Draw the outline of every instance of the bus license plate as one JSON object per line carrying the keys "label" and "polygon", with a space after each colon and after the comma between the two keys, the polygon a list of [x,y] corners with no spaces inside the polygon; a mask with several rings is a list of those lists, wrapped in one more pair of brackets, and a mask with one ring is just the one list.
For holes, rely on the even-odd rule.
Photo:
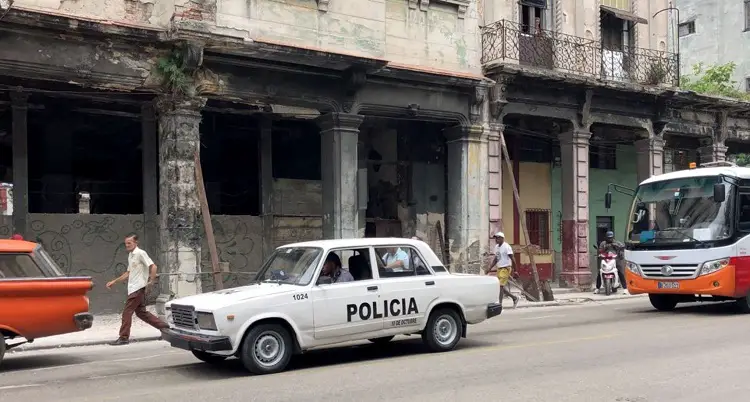
{"label": "bus license plate", "polygon": [[658,288],[661,289],[679,289],[679,283],[677,282],[658,282]]}

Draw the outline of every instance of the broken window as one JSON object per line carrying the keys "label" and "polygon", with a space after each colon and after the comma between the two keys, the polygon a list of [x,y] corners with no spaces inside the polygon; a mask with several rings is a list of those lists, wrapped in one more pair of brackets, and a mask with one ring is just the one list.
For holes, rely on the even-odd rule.
{"label": "broken window", "polygon": [[208,203],[211,214],[224,215],[260,215],[260,121],[259,117],[236,114],[225,114],[218,112],[204,112],[201,127],[201,162]]}
{"label": "broken window", "polygon": [[272,150],[273,178],[280,178],[304,180],[321,180],[321,141],[320,130],[314,122],[302,120],[273,121]]}

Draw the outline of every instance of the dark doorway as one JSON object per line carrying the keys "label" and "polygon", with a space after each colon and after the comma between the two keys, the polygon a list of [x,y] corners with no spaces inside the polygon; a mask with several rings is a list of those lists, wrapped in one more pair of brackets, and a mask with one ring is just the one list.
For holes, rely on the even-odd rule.
{"label": "dark doorway", "polygon": [[596,241],[597,246],[605,240],[606,232],[610,230],[614,230],[614,216],[596,216],[596,228],[597,232]]}

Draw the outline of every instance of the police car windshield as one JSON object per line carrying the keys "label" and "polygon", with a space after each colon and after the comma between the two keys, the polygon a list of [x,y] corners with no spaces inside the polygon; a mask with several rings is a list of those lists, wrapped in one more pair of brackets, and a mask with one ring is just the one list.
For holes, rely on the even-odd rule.
{"label": "police car windshield", "polygon": [[261,282],[268,282],[290,284],[302,286],[308,285],[311,282],[323,251],[321,248],[309,247],[286,247],[277,249],[266,262],[256,277],[256,281]]}

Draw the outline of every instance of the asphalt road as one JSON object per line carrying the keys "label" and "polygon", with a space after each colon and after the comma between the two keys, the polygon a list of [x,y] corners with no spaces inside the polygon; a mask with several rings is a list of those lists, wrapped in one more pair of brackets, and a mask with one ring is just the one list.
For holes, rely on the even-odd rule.
{"label": "asphalt road", "polygon": [[747,400],[749,394],[750,316],[737,315],[725,305],[690,306],[671,313],[656,313],[644,299],[575,306],[535,308],[504,312],[500,317],[470,328],[470,333],[452,353],[426,354],[417,339],[405,337],[380,348],[370,344],[354,347],[323,350],[295,358],[289,371],[271,376],[253,376],[246,374],[236,359],[216,367],[197,361],[189,353],[171,349],[165,342],[151,342],[120,347],[102,346],[13,353],[6,357],[0,372],[0,401],[139,401],[379,401],[452,401],[499,401],[642,402]]}

